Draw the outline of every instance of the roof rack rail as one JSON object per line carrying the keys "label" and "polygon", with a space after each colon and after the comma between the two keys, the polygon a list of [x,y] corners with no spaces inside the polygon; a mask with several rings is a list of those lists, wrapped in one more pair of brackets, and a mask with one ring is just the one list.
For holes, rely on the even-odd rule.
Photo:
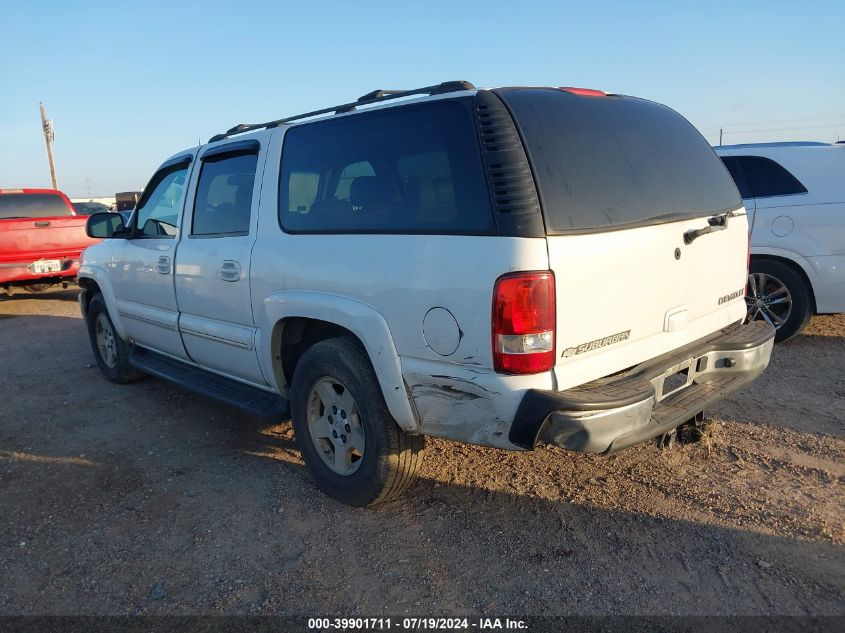
{"label": "roof rack rail", "polygon": [[237,134],[262,129],[269,129],[283,125],[290,122],[324,114],[334,113],[339,114],[354,111],[359,106],[409,96],[421,94],[433,95],[464,90],[474,90],[475,86],[469,82],[463,81],[447,81],[436,85],[410,90],[386,90],[378,89],[359,97],[356,101],[263,123],[255,124],[239,124],[224,132],[211,137],[208,142],[210,143],[222,140]]}

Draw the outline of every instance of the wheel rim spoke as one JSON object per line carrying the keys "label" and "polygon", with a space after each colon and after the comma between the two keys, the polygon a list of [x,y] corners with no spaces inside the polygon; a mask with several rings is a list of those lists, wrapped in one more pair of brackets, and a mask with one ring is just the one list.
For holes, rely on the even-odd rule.
{"label": "wheel rim spoke", "polygon": [[335,444],[334,462],[335,468],[339,472],[343,473],[349,470],[351,463],[351,449],[350,445],[342,446]]}
{"label": "wheel rim spoke", "polygon": [[351,415],[356,406],[355,401],[351,393],[348,389],[344,389],[343,393],[340,397],[338,402],[338,406],[347,412],[347,415]]}
{"label": "wheel rim spoke", "polygon": [[315,439],[320,439],[324,438],[329,439],[331,438],[331,425],[328,421],[327,416],[323,416],[310,423],[312,435]]}
{"label": "wheel rim spoke", "polygon": [[769,323],[772,327],[777,327],[770,318],[766,311],[760,311],[760,313],[765,321]]}
{"label": "wheel rim spoke", "polygon": [[353,427],[350,437],[350,447],[356,450],[363,455],[365,443],[365,439],[363,429],[359,427]]}
{"label": "wheel rim spoke", "polygon": [[751,292],[751,297],[755,299],[758,298],[757,281],[757,274],[750,274],[748,277],[749,285],[749,289]]}
{"label": "wheel rim spoke", "polygon": [[318,395],[325,408],[328,409],[334,404],[338,397],[331,384],[324,380],[321,380],[316,386],[317,395]]}
{"label": "wheel rim spoke", "polygon": [[791,299],[788,297],[785,297],[777,299],[765,301],[767,306],[783,304],[791,303]]}
{"label": "wheel rim spoke", "polygon": [[773,324],[775,328],[779,328],[784,322],[773,312],[771,310],[765,309],[765,313],[768,317],[769,322]]}
{"label": "wheel rim spoke", "polygon": [[789,296],[789,292],[785,286],[781,285],[780,287],[765,297],[765,299],[770,300],[780,295],[784,295]]}

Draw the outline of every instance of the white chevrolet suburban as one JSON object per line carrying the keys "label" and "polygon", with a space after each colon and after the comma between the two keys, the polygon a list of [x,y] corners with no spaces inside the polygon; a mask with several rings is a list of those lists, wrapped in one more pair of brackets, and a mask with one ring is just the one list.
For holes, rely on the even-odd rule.
{"label": "white chevrolet suburban", "polygon": [[775,329],[763,321],[744,325],[748,243],[747,216],[733,181],[709,145],[685,119],[667,107],[636,98],[577,88],[477,89],[467,82],[449,82],[416,90],[371,92],[354,102],[262,124],[241,124],[167,160],[152,177],[128,222],[114,213],[90,217],[88,233],[106,240],[86,250],[79,275],[80,300],[97,363],[107,378],[120,384],[151,373],[272,420],[292,419],[298,445],[319,489],[349,504],[366,505],[393,498],[407,486],[419,464],[425,435],[515,450],[548,442],[570,450],[607,454],[667,434],[696,419],[706,406],[755,379],[769,362]]}

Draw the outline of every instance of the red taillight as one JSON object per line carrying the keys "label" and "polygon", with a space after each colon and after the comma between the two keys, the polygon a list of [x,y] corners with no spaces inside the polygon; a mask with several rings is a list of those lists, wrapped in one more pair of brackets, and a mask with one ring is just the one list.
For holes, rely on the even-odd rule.
{"label": "red taillight", "polygon": [[560,87],[559,89],[576,95],[583,96],[607,96],[607,94],[600,90],[584,88],[570,87]]}
{"label": "red taillight", "polygon": [[501,373],[526,374],[549,371],[555,365],[555,288],[553,275],[550,271],[538,272],[508,274],[499,278],[495,284],[494,293],[492,327],[494,369]]}

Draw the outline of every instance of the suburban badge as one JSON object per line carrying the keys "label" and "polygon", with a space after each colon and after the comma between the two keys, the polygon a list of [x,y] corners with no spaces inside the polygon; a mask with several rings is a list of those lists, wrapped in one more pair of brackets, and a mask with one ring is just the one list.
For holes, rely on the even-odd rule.
{"label": "suburban badge", "polygon": [[622,332],[611,335],[605,337],[581,344],[575,347],[568,348],[562,353],[562,357],[566,358],[570,357],[614,344],[628,339],[630,334],[630,329]]}

